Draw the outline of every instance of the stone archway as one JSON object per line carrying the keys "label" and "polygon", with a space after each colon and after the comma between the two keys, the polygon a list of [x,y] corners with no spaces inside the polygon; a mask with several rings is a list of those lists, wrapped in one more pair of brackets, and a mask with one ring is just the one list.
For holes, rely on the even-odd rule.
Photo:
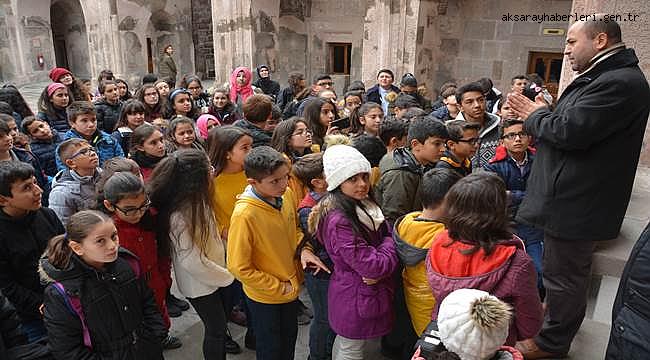
{"label": "stone archway", "polygon": [[88,46],[88,38],[85,18],[83,10],[79,0],[52,0],[50,10],[50,15],[52,30],[52,35],[57,66],[67,68],[78,78],[83,77],[87,78],[91,76],[90,61]]}

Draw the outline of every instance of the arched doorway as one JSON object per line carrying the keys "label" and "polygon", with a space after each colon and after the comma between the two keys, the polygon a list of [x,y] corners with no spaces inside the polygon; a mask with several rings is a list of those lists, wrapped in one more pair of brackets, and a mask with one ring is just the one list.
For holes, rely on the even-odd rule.
{"label": "arched doorway", "polygon": [[68,68],[78,78],[84,77],[89,78],[91,73],[89,64],[90,64],[87,32],[83,10],[79,0],[52,0],[50,11],[50,15],[56,62],[56,66]]}

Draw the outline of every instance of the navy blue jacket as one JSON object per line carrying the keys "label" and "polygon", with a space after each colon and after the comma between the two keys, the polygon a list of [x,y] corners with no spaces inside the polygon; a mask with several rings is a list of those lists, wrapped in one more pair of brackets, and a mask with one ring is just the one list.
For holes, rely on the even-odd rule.
{"label": "navy blue jacket", "polygon": [[61,133],[64,133],[70,129],[70,124],[69,126],[67,114],[65,109],[62,110],[56,110],[54,116],[48,114],[43,112],[39,112],[36,116],[37,118],[42,120],[48,123],[51,128]]}
{"label": "navy blue jacket", "polygon": [[60,143],[64,141],[63,135],[52,128],[53,138],[48,141],[44,140],[32,139],[30,146],[31,151],[37,158],[41,167],[47,176],[52,177],[58,172],[55,159],[56,149]]}
{"label": "navy blue jacket", "polygon": [[[366,92],[366,98],[368,102],[373,102],[382,105],[381,98],[379,91],[379,85],[377,84],[372,87]],[[400,89],[397,87],[393,85],[391,85],[391,89],[387,91],[390,92],[394,92],[398,94],[400,93]]]}

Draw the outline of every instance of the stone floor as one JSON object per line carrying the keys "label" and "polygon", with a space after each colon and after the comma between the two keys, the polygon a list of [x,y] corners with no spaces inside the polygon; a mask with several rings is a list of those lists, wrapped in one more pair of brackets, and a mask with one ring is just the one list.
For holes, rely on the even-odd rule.
{"label": "stone floor", "polygon": [[[598,273],[592,282],[592,292],[586,318],[574,341],[569,358],[576,360],[602,359],[608,341],[611,318],[611,307],[617,290],[620,273],[634,242],[650,218],[650,169],[640,168],[637,172],[634,190],[620,237],[611,247],[607,245],[597,252],[598,262]],[[201,341],[203,334],[203,328],[196,313],[191,309],[180,317],[172,320],[172,333],[181,338],[184,343],[182,348],[165,352],[165,358],[171,360],[202,359]],[[19,89],[34,111],[37,109],[36,104],[41,92],[48,82],[29,84]],[[296,347],[295,359],[307,359],[308,351],[309,326],[300,326]],[[232,324],[228,324],[233,337],[243,348],[245,328]],[[367,358],[381,360],[385,358],[378,353],[379,344],[375,343],[370,346]],[[255,359],[255,352],[245,349],[240,355],[228,355],[228,359]],[[205,82],[204,89],[212,86],[212,82]],[[303,293],[304,302],[309,304],[309,298]]]}

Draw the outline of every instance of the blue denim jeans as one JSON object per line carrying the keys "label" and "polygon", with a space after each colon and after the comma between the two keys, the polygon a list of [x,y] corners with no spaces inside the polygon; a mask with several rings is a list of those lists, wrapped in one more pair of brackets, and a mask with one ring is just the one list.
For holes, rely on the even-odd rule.
{"label": "blue denim jeans", "polygon": [[328,294],[329,278],[324,278],[316,277],[309,272],[305,272],[305,279],[306,287],[312,302],[314,313],[314,317],[310,327],[309,338],[310,360],[330,360],[332,355],[332,349],[334,340],[336,335],[329,325],[328,316]]}
{"label": "blue denim jeans", "polygon": [[544,250],[543,242],[544,236],[543,230],[538,229],[524,224],[516,224],[516,235],[520,237],[524,242],[526,251],[532,260],[536,269],[538,278],[538,288],[543,289],[542,277],[543,273],[542,263]]}
{"label": "blue denim jeans", "polygon": [[246,296],[246,301],[252,316],[252,323],[256,339],[256,360],[293,360],[294,358],[298,327],[297,322],[298,302],[295,300],[289,303],[281,304],[266,304],[255,301]]}

